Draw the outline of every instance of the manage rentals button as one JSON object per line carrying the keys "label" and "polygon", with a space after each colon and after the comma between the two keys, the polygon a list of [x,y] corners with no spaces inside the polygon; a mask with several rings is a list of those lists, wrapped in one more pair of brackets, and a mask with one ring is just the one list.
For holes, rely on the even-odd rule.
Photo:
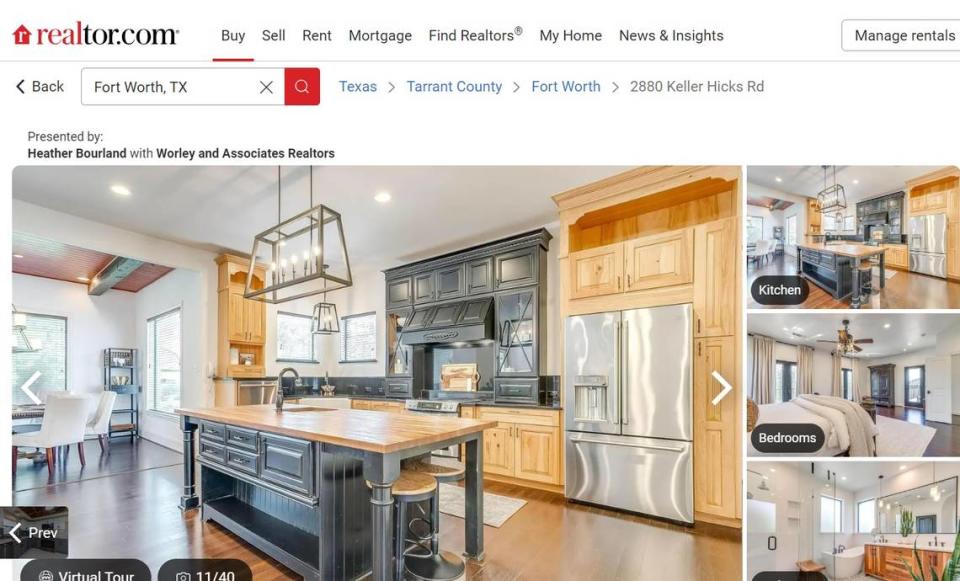
{"label": "manage rentals button", "polygon": [[751,442],[757,451],[768,454],[810,454],[819,451],[825,443],[825,436],[823,431],[818,425],[809,423],[779,423],[775,424],[762,424],[755,427],[751,434]]}
{"label": "manage rentals button", "polygon": [[846,51],[960,51],[960,20],[930,19],[909,19],[893,20],[872,19],[868,20],[843,20],[842,25],[842,49]]}

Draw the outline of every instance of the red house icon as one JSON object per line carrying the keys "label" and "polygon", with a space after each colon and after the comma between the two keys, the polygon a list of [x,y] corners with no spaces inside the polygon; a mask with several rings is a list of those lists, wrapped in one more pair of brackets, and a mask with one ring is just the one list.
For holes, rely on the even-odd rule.
{"label": "red house icon", "polygon": [[21,25],[13,32],[15,44],[19,45],[26,44],[30,43],[31,32],[25,25]]}

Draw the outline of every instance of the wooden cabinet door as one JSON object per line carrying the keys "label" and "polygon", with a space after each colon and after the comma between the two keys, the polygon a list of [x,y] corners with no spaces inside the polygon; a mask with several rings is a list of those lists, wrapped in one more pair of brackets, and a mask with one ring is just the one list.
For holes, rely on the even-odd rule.
{"label": "wooden cabinet door", "polygon": [[436,296],[437,300],[443,300],[457,298],[465,295],[465,284],[464,263],[450,267],[439,269],[436,274]]}
{"label": "wooden cabinet door", "polygon": [[259,301],[244,299],[245,306],[244,313],[244,324],[246,329],[247,341],[261,344],[265,343],[265,304]]}
{"label": "wooden cabinet door", "polygon": [[926,200],[926,195],[910,195],[910,208],[911,214],[916,214],[917,212],[921,212],[927,209]]}
{"label": "wooden cabinet door", "polygon": [[229,339],[233,341],[248,341],[246,323],[247,312],[246,301],[241,293],[231,291],[228,291],[228,313],[227,322]]}
{"label": "wooden cabinet door", "polygon": [[626,292],[689,283],[693,280],[693,258],[694,236],[693,228],[664,234],[631,240],[624,244]]}
{"label": "wooden cabinet door", "polygon": [[947,275],[953,277],[960,277],[960,223],[954,222],[948,222],[947,231],[947,245],[946,249]]}
{"label": "wooden cabinet door", "polygon": [[735,217],[701,225],[696,227],[694,250],[694,299],[695,335],[700,337],[733,335],[736,327],[736,315],[738,311],[736,277],[738,258],[737,226]]}
{"label": "wooden cabinet door", "polygon": [[947,204],[947,196],[945,190],[940,190],[938,191],[931,191],[924,196],[925,200],[925,209],[930,211],[939,210],[946,210]]}
{"label": "wooden cabinet door", "polygon": [[483,455],[484,465],[484,472],[508,476],[514,476],[514,458],[515,446],[512,435],[513,424],[501,423],[495,428],[491,428],[484,431],[483,443],[484,451]]}
{"label": "wooden cabinet door", "polygon": [[623,244],[615,244],[572,253],[569,257],[571,278],[570,284],[571,298],[583,298],[618,293],[623,291],[622,271],[623,267]]}
{"label": "wooden cabinet door", "polygon": [[864,547],[864,573],[868,575],[875,574],[875,547],[869,545]]}
{"label": "wooden cabinet door", "polygon": [[386,308],[391,309],[408,306],[412,303],[412,279],[409,277],[404,277],[399,279],[387,281],[386,296]]}
{"label": "wooden cabinet door", "polygon": [[[742,429],[737,417],[742,395],[737,383],[736,346],[737,338],[731,337],[700,339],[695,342],[694,381],[694,495],[695,511],[732,519],[737,518],[740,495],[740,454],[739,435]],[[715,370],[736,387],[714,406],[712,400],[722,389],[722,385],[711,375]]]}
{"label": "wooden cabinet door", "polygon": [[519,424],[514,427],[514,438],[516,447],[515,456],[515,477],[522,479],[553,484],[560,484],[560,431],[558,427]]}

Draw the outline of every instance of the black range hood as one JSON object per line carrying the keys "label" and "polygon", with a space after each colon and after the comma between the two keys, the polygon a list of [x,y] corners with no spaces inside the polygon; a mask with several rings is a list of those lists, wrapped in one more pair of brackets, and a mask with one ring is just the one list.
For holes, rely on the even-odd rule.
{"label": "black range hood", "polygon": [[402,332],[401,341],[408,345],[421,345],[472,342],[494,339],[493,300],[490,296],[423,307],[415,310]]}

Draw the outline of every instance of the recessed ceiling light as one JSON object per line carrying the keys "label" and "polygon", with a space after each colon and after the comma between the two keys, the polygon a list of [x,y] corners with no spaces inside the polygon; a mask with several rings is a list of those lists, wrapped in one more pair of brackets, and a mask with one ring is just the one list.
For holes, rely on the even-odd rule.
{"label": "recessed ceiling light", "polygon": [[906,467],[905,465],[901,465],[899,468],[900,470],[904,470]]}
{"label": "recessed ceiling light", "polygon": [[769,470],[771,473],[776,472],[776,469],[774,468],[770,468]]}
{"label": "recessed ceiling light", "polygon": [[90,279],[88,277],[84,276],[78,276],[77,279],[78,280],[82,282],[89,282]]}
{"label": "recessed ceiling light", "polygon": [[776,182],[780,183],[781,181],[782,183],[782,178],[778,176],[776,177],[775,178]]}
{"label": "recessed ceiling light", "polygon": [[912,346],[912,342],[908,342],[908,346]]}
{"label": "recessed ceiling light", "polygon": [[891,325],[890,323],[885,323],[883,326],[883,328],[888,329],[892,326]]}
{"label": "recessed ceiling light", "polygon": [[859,184],[859,180],[858,179],[854,179],[853,182],[853,184]]}
{"label": "recessed ceiling light", "polygon": [[374,197],[375,201],[379,203],[387,203],[392,199],[392,195],[388,192],[378,192]]}
{"label": "recessed ceiling light", "polygon": [[21,254],[13,254],[13,258],[17,259],[21,259],[25,257]]}
{"label": "recessed ceiling light", "polygon": [[131,190],[125,186],[119,184],[115,184],[110,186],[110,191],[115,194],[121,196],[131,196]]}

